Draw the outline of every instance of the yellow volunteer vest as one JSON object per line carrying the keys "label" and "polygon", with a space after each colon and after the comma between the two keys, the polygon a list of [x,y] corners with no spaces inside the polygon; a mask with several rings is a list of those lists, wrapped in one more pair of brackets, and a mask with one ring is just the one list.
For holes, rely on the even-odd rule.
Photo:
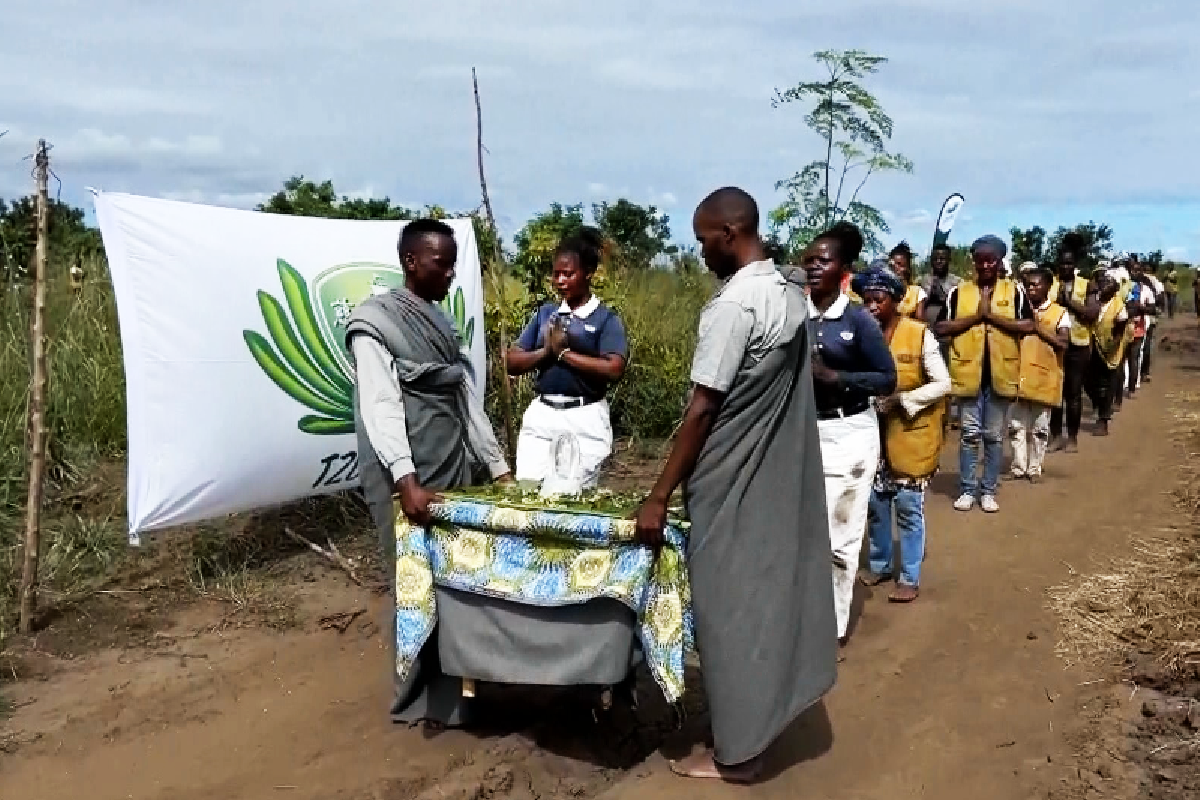
{"label": "yellow volunteer vest", "polygon": [[[938,466],[943,441],[944,425],[943,420],[947,404],[939,400],[909,419],[900,408],[888,414],[884,422],[884,442],[886,459],[891,472],[898,477],[917,479],[927,478],[934,473]],[[897,371],[897,392],[912,391],[930,380],[924,369],[922,354],[926,326],[914,320],[902,317],[898,322],[889,345]]]}
{"label": "yellow volunteer vest", "polygon": [[[981,388],[985,347],[988,354],[992,388],[999,397],[1015,398],[1019,387],[1020,351],[1016,337],[982,323],[955,337],[951,342],[949,367],[953,394],[959,397],[975,397]],[[1010,319],[1016,319],[1016,287],[1011,279],[1001,278],[995,283],[991,303],[991,313]],[[978,310],[980,293],[978,285],[972,281],[960,283],[957,289],[956,317],[971,316]]]}
{"label": "yellow volunteer vest", "polygon": [[[1053,407],[1059,406],[1062,401],[1063,379],[1063,354],[1059,353],[1037,334],[1031,334],[1022,338],[1020,345],[1020,372],[1018,398]],[[1056,325],[1064,311],[1063,307],[1054,302],[1043,312],[1035,312],[1036,323],[1040,329],[1052,336],[1057,334]]]}
{"label": "yellow volunteer vest", "polygon": [[1093,329],[1093,336],[1097,350],[1100,355],[1110,369],[1116,369],[1121,363],[1125,348],[1132,337],[1132,322],[1127,323],[1122,337],[1114,337],[1113,330],[1117,315],[1124,305],[1124,294],[1119,292],[1114,299],[1109,303],[1107,309],[1102,311]]}
{"label": "yellow volunteer vest", "polygon": [[[1088,346],[1091,341],[1091,331],[1089,326],[1081,322],[1076,315],[1072,315],[1072,324],[1070,334],[1070,344],[1078,346]],[[1070,296],[1073,301],[1082,305],[1086,303],[1089,281],[1085,278],[1077,276],[1071,289]],[[1052,299],[1058,296],[1052,293]]]}
{"label": "yellow volunteer vest", "polygon": [[916,286],[909,286],[905,296],[898,307],[898,313],[903,317],[915,318],[917,313],[919,288]]}

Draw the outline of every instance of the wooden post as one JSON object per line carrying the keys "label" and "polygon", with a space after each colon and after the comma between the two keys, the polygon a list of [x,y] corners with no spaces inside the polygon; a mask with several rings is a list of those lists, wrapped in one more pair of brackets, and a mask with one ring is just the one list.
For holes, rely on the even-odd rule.
{"label": "wooden post", "polygon": [[33,273],[34,286],[31,331],[32,376],[28,412],[28,432],[29,468],[20,606],[19,631],[25,634],[31,633],[37,603],[38,566],[40,547],[40,521],[46,454],[46,440],[45,409],[47,389],[47,373],[45,339],[45,312],[48,247],[48,180],[49,164],[47,143],[44,139],[39,141],[35,161],[37,188],[36,208],[37,236]]}
{"label": "wooden post", "polygon": [[483,202],[488,222],[493,234],[493,252],[490,270],[500,306],[499,339],[500,355],[503,373],[500,388],[500,403],[504,429],[506,454],[510,468],[515,470],[515,453],[516,435],[513,422],[511,387],[507,371],[507,352],[509,345],[507,326],[507,307],[505,293],[505,278],[507,277],[498,228],[496,224],[486,182],[483,160],[483,150],[481,108],[479,89],[476,71],[473,66],[472,73],[477,129],[477,162]]}

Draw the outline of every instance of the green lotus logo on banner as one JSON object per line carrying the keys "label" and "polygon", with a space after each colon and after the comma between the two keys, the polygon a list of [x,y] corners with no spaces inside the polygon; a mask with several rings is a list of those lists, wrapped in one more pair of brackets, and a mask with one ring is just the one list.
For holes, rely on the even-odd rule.
{"label": "green lotus logo on banner", "polygon": [[[320,273],[309,286],[302,276],[287,262],[279,258],[277,268],[287,308],[265,290],[256,293],[270,340],[253,330],[243,330],[243,337],[255,361],[281,390],[314,413],[302,416],[297,423],[300,430],[313,435],[336,435],[354,432],[353,371],[345,342],[346,326],[355,307],[373,294],[385,293],[403,285],[404,277],[401,267],[373,262],[356,262],[339,265]],[[473,343],[475,320],[467,312],[462,287],[439,305],[454,323],[463,349],[469,350]]]}

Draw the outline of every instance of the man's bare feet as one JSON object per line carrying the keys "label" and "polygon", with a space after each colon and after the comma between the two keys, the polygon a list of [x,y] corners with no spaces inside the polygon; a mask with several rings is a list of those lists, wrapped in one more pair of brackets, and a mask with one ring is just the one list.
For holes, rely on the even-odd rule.
{"label": "man's bare feet", "polygon": [[675,774],[685,777],[705,779],[721,780],[732,783],[752,783],[758,780],[762,772],[762,761],[760,756],[741,764],[732,766],[719,765],[715,760],[713,750],[706,749],[681,760],[671,762],[671,769]]}

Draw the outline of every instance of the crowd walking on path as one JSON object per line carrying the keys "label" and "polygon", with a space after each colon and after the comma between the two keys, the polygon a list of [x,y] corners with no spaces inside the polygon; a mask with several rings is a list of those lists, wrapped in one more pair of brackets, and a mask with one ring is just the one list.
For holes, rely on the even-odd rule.
{"label": "crowd walking on path", "polygon": [[[919,599],[926,546],[926,494],[955,418],[959,424],[957,512],[999,513],[1005,442],[1012,450],[1008,479],[1042,483],[1047,453],[1079,453],[1084,394],[1096,414],[1095,435],[1108,435],[1116,411],[1152,376],[1158,319],[1175,313],[1178,275],[1157,276],[1131,254],[1088,265],[1081,238],[1065,236],[1054,264],[1025,263],[1009,275],[1006,243],[995,235],[982,236],[970,246],[971,275],[954,276],[947,245],[932,249],[928,273],[917,279],[912,248],[901,242],[883,259],[857,271],[864,236],[853,224],[839,221],[810,241],[796,267],[775,264],[765,255],[758,204],[741,189],[726,186],[703,199],[691,220],[702,258],[721,283],[699,318],[689,397],[666,463],[636,515],[636,542],[658,551],[673,496],[681,490],[691,525],[686,553],[696,635],[712,727],[712,747],[671,766],[679,775],[749,783],[761,777],[763,754],[793,720],[831,689],[849,637],[854,586],[890,584],[889,601],[909,604]],[[485,479],[513,481],[490,424],[470,399],[477,389],[450,322],[437,307],[450,288],[457,254],[452,230],[439,221],[419,220],[406,224],[398,244],[406,285],[358,307],[346,335],[357,373],[356,415],[364,486],[385,549],[394,548],[393,508],[414,525],[428,525],[440,491]],[[620,316],[591,291],[604,246],[598,232],[588,229],[558,244],[551,279],[560,299],[539,308],[505,358],[509,375],[534,374],[536,397],[525,412],[516,451],[516,479],[544,481],[564,432],[578,442],[581,486],[595,485],[613,448],[607,393],[624,376],[631,348]],[[440,672],[436,632],[422,650],[418,668],[396,685],[395,720],[467,724],[469,705],[460,680]],[[484,598],[456,618],[502,627],[508,610]],[[577,607],[541,610],[580,637],[594,624]]]}

